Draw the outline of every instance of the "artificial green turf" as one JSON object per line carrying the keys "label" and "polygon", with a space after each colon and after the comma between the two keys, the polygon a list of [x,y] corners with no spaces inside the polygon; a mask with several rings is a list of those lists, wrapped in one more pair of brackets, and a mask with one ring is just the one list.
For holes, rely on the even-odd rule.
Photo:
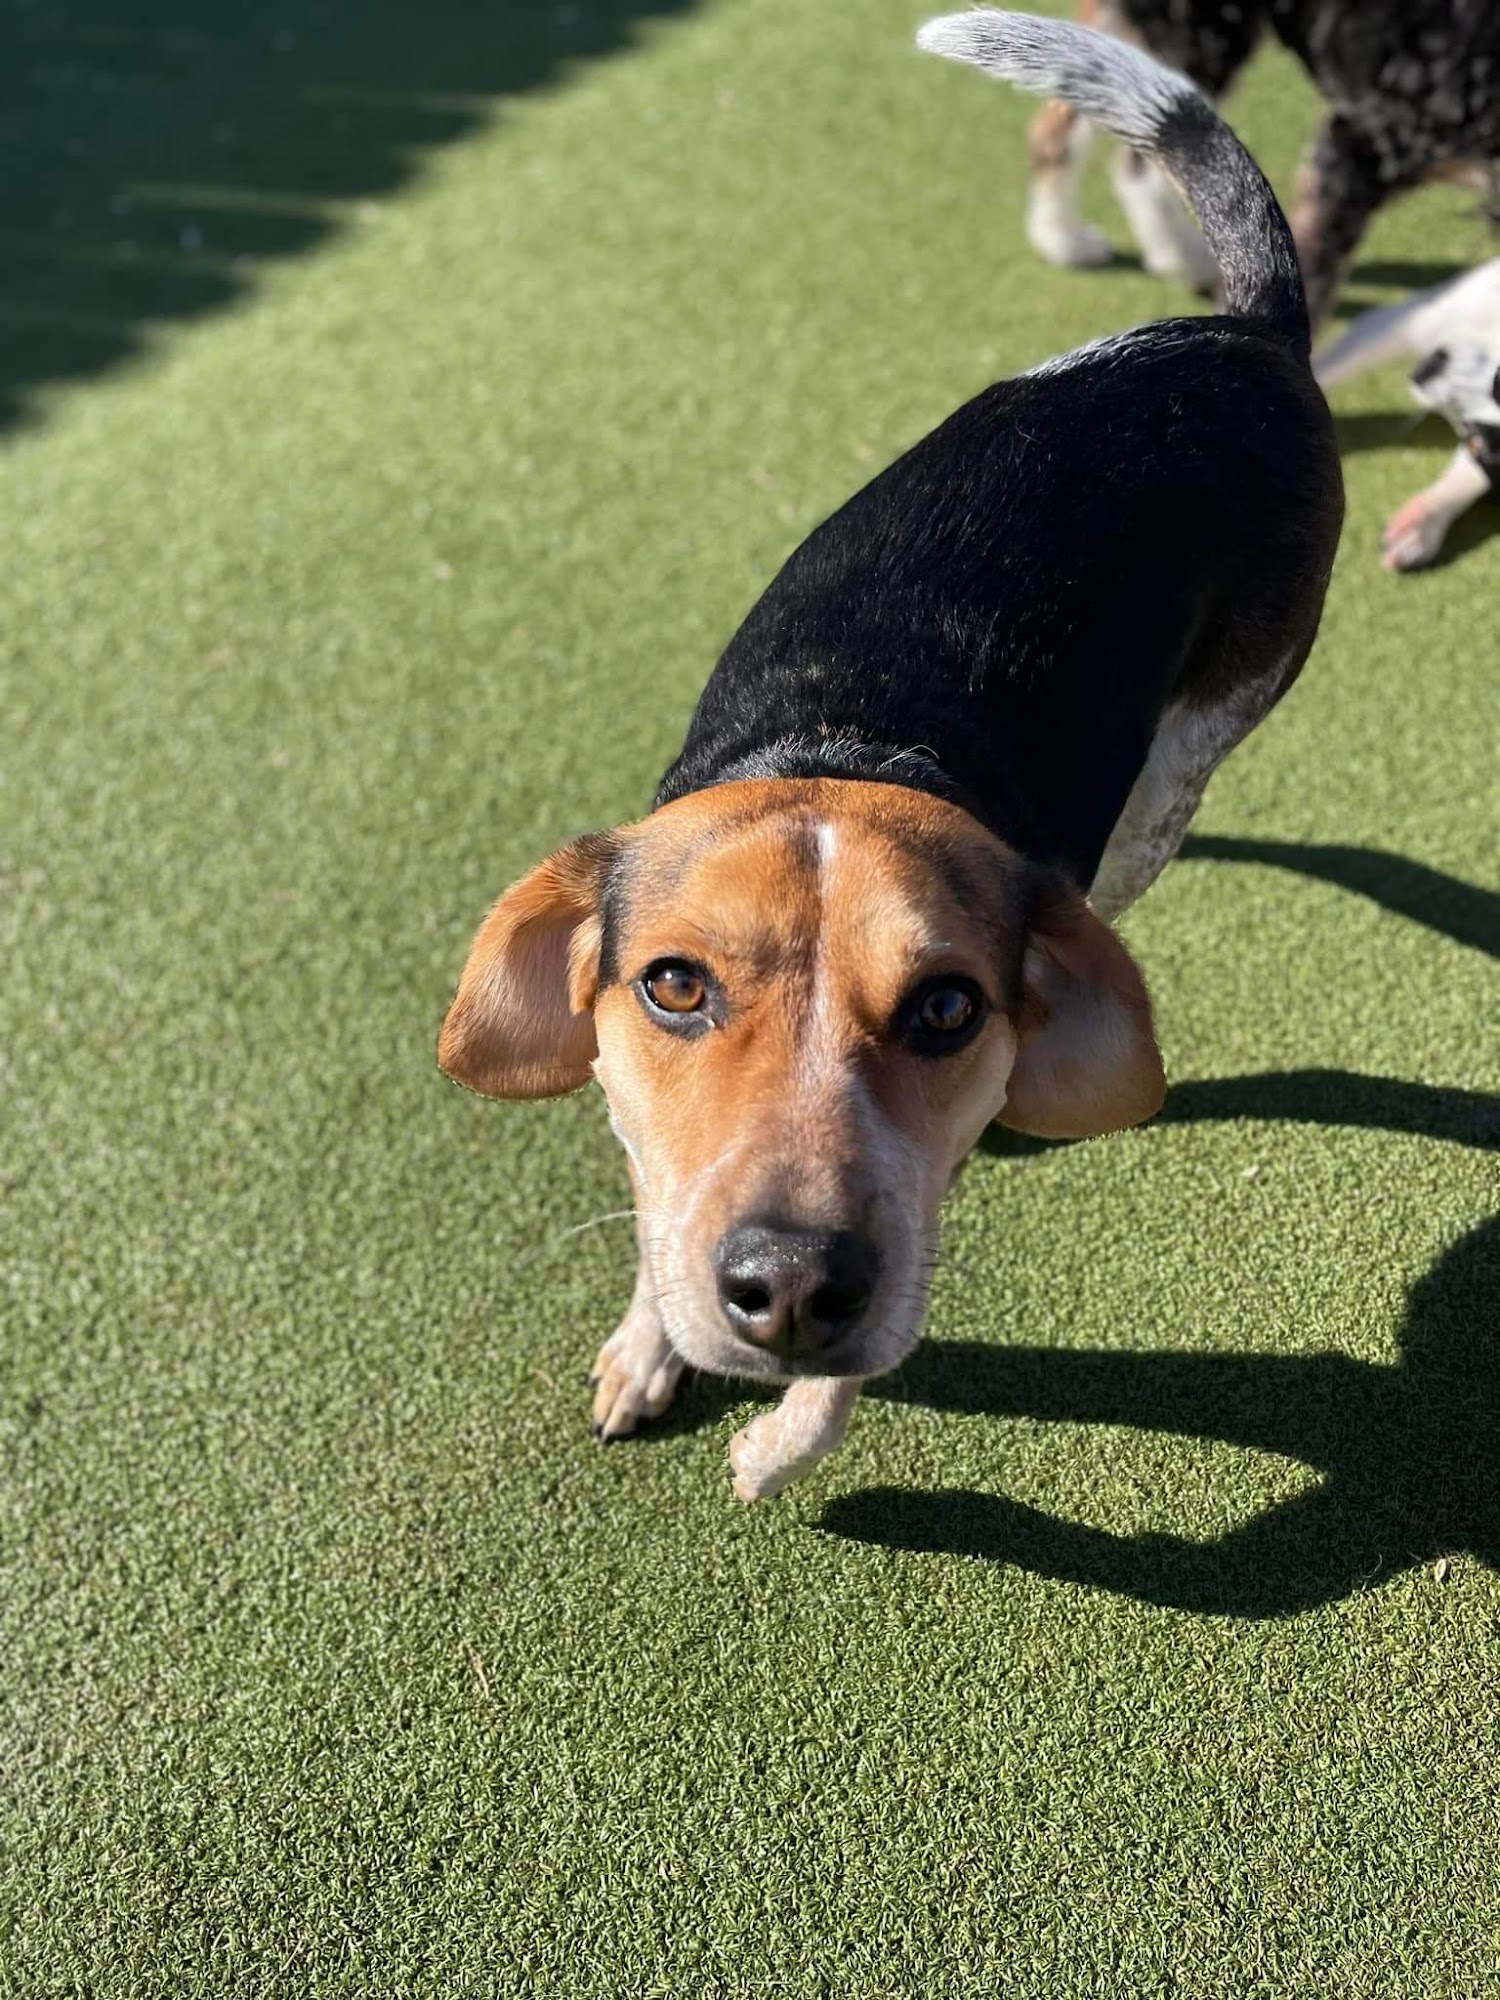
{"label": "artificial green turf", "polygon": [[[801,532],[987,378],[1181,302],[1137,271],[1053,273],[1021,241],[1021,100],[908,50],[915,13],[871,0],[723,0],[683,7],[140,6],[13,14],[10,141],[30,167],[0,357],[13,422],[4,485],[4,1283],[1,1990],[19,1995],[541,1995],[1482,1996],[1500,1992],[1500,1369],[1495,1312],[1493,776],[1496,515],[1480,509],[1432,576],[1383,577],[1377,524],[1451,448],[1388,373],[1343,396],[1351,514],[1322,637],[1301,686],[1214,783],[1196,844],[1125,925],[1153,981],[1175,1095],[1154,1127],[1081,1148],[981,1150],[956,1188],[927,1348],[859,1414],[845,1451],[785,1500],[743,1511],[729,1497],[724,1448],[750,1400],[702,1382],[652,1442],[604,1453],[589,1441],[583,1370],[629,1295],[631,1246],[625,1180],[597,1096],[508,1108],[461,1095],[433,1067],[434,1032],[485,900],[554,841],[642,808],[718,645]],[[1382,216],[1350,297],[1373,301],[1487,249],[1451,189]],[[1235,100],[1237,120],[1284,188],[1317,109],[1289,62],[1266,55]]]}

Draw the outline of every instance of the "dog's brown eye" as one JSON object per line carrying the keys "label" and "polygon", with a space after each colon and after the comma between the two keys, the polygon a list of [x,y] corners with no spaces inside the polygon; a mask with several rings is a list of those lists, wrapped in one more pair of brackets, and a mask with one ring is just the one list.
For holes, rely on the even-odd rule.
{"label": "dog's brown eye", "polygon": [[643,980],[644,990],[653,1004],[664,1012],[675,1014],[690,1014],[702,1010],[706,996],[706,986],[702,976],[685,964],[665,964],[650,971]]}
{"label": "dog's brown eye", "polygon": [[957,1033],[968,1026],[976,1010],[975,998],[967,991],[954,985],[931,990],[922,1001],[918,1016],[921,1026],[929,1032],[937,1034]]}
{"label": "dog's brown eye", "polygon": [[960,976],[950,975],[933,979],[917,989],[906,1001],[904,1039],[915,1053],[937,1056],[956,1053],[968,1044],[983,1020],[986,1002],[978,983]]}

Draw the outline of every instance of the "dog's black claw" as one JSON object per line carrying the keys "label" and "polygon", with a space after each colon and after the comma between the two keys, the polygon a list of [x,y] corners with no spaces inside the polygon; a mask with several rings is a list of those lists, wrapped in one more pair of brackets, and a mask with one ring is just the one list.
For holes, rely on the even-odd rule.
{"label": "dog's black claw", "polygon": [[590,1371],[586,1376],[585,1381],[587,1387],[592,1388],[596,1387],[601,1379],[598,1373],[594,1371]]}
{"label": "dog's black claw", "polygon": [[602,1439],[604,1426],[601,1421],[596,1420],[591,1423],[591,1435],[596,1439]]}

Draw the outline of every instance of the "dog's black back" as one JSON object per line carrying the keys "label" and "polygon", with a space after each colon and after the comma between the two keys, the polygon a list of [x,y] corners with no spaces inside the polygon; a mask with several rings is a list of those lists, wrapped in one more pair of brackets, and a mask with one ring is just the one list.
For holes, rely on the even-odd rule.
{"label": "dog's black back", "polygon": [[704,691],[682,755],[663,783],[661,802],[731,777],[830,774],[894,779],[953,796],[1026,854],[1088,885],[1168,702],[1231,700],[1236,681],[1291,680],[1311,643],[1341,518],[1341,491],[1328,411],[1305,366],[1281,339],[1244,320],[1192,319],[1154,325],[988,389],[919,443],[811,535],[793,555],[732,640]]}

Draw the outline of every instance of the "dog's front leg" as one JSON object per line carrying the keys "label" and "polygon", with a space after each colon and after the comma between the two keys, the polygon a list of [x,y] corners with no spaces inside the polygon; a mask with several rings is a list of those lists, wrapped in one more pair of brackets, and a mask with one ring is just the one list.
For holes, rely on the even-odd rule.
{"label": "dog's front leg", "polygon": [[776,1494],[801,1477],[842,1443],[863,1382],[860,1378],[805,1377],[794,1382],[774,1409],[761,1413],[736,1435],[729,1448],[735,1495],[746,1503]]}
{"label": "dog's front leg", "polygon": [[1370,219],[1391,192],[1391,184],[1383,176],[1381,154],[1363,128],[1337,112],[1329,117],[1316,137],[1301,176],[1297,202],[1290,218],[1304,279],[1308,315],[1315,331],[1329,312],[1345,271]]}
{"label": "dog's front leg", "polygon": [[[639,1263],[633,1299],[623,1319],[599,1352],[588,1380],[595,1389],[592,1430],[604,1443],[630,1436],[642,1422],[662,1414],[670,1404],[685,1365],[668,1342],[658,1307],[656,1290],[645,1239],[644,1222],[637,1220]],[[640,1218],[640,1191],[631,1172]]]}

